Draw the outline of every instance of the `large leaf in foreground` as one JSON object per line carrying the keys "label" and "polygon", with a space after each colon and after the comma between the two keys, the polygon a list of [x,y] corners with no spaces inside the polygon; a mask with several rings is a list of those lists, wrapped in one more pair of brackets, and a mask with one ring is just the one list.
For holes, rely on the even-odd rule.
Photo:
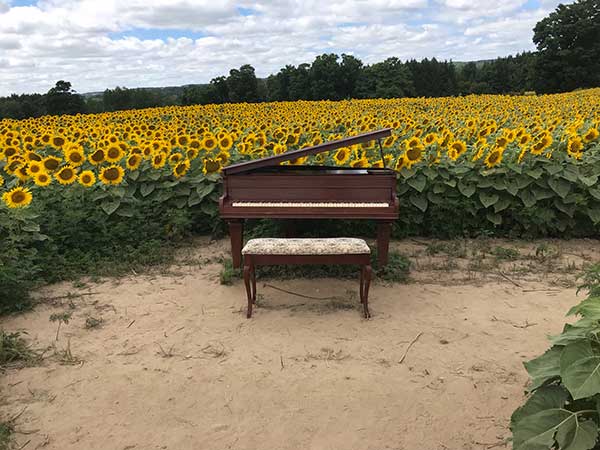
{"label": "large leaf in foreground", "polygon": [[569,399],[569,393],[561,386],[545,386],[537,390],[522,407],[516,410],[511,419],[511,428],[513,432],[513,450],[546,450],[558,447],[562,450],[588,450],[595,445],[598,432],[598,425],[591,420],[583,421],[580,413],[574,412],[564,409],[566,403]]}
{"label": "large leaf in foreground", "polygon": [[562,408],[568,399],[568,394],[562,387],[556,386],[541,387],[531,396],[525,404],[514,412],[511,418],[511,428],[513,432],[513,450],[546,450],[552,447],[555,442],[554,437],[558,428],[569,421],[570,413]]}
{"label": "large leaf in foreground", "polygon": [[542,355],[534,359],[524,363],[525,367],[531,378],[532,382],[529,390],[535,390],[547,381],[551,380],[560,376],[560,357],[564,347],[560,346],[553,346]]}
{"label": "large leaf in foreground", "polygon": [[567,345],[564,350],[560,360],[562,382],[571,394],[574,400],[593,396],[600,393],[600,355],[592,346],[591,341],[586,339]]}
{"label": "large leaf in foreground", "polygon": [[589,297],[578,304],[574,306],[568,311],[567,316],[576,315],[578,314],[584,317],[592,319],[600,320],[600,297]]}
{"label": "large leaf in foreground", "polygon": [[591,420],[581,421],[580,417],[576,417],[575,424],[570,423],[566,426],[559,427],[557,432],[555,438],[561,450],[587,450],[595,446],[598,434],[598,425]]}

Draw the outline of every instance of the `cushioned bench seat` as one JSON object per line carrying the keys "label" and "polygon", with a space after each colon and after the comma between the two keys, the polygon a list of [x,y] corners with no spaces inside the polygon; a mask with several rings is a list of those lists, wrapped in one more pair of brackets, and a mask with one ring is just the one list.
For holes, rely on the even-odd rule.
{"label": "cushioned bench seat", "polygon": [[332,255],[355,254],[370,254],[370,249],[364,240],[355,238],[259,238],[249,240],[242,250],[242,254],[271,255],[320,255],[327,254]]}
{"label": "cushioned bench seat", "polygon": [[302,264],[355,264],[360,266],[360,300],[362,304],[365,318],[370,318],[368,306],[368,294],[372,270],[370,264],[370,249],[364,240],[355,238],[260,238],[249,240],[242,250],[244,261],[244,279],[248,300],[247,318],[251,318],[253,306],[256,302],[256,284],[255,267],[259,265]]}

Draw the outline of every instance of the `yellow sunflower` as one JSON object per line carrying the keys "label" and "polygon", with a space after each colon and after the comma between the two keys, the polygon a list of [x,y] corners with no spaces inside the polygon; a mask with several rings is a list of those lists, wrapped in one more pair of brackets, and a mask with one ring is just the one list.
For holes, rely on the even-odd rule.
{"label": "yellow sunflower", "polygon": [[338,165],[345,165],[349,160],[351,156],[351,152],[349,148],[345,147],[344,147],[337,150],[333,158],[337,166]]}
{"label": "yellow sunflower", "polygon": [[207,134],[204,138],[202,142],[202,145],[206,151],[210,152],[214,150],[217,146],[218,142],[215,136],[211,134]]}
{"label": "yellow sunflower", "polygon": [[33,176],[34,183],[38,186],[40,186],[44,187],[50,185],[52,181],[52,177],[48,174],[45,172],[41,172],[34,175]]}
{"label": "yellow sunflower", "polygon": [[67,185],[71,184],[77,180],[77,174],[75,168],[71,166],[64,166],[55,173],[54,176],[59,183],[63,185]]}
{"label": "yellow sunflower", "polygon": [[66,142],[66,140],[63,136],[59,135],[56,135],[52,137],[51,141],[51,145],[52,145],[57,148],[62,148],[63,144],[64,146]]}
{"label": "yellow sunflower", "polygon": [[141,163],[143,158],[140,154],[134,154],[136,153],[129,155],[126,160],[126,166],[129,170],[133,171],[138,169]]}
{"label": "yellow sunflower", "polygon": [[594,141],[599,137],[600,133],[596,128],[590,128],[583,137],[584,142],[588,143]]}
{"label": "yellow sunflower", "polygon": [[26,151],[25,158],[29,161],[35,161],[40,162],[42,161],[42,157],[33,151],[28,151],[27,153]]}
{"label": "yellow sunflower", "polygon": [[406,159],[406,164],[408,168],[417,163],[423,159],[424,149],[423,145],[417,145],[408,148],[405,152],[404,155]]}
{"label": "yellow sunflower", "polygon": [[531,147],[530,152],[534,155],[540,155],[551,145],[553,141],[552,136],[549,132],[543,131],[537,136],[535,141]]}
{"label": "yellow sunflower", "polygon": [[52,172],[56,170],[59,166],[61,162],[61,159],[53,156],[49,156],[45,158],[44,158],[42,162],[45,170],[48,172]]}
{"label": "yellow sunflower", "polygon": [[399,172],[402,168],[407,167],[407,160],[405,155],[403,154],[398,157],[394,169]]}
{"label": "yellow sunflower", "polygon": [[45,170],[44,166],[42,162],[34,161],[29,161],[28,171],[30,175],[35,175],[39,173],[45,172]]}
{"label": "yellow sunflower", "polygon": [[458,156],[462,155],[467,149],[465,142],[458,140],[456,140],[450,144],[449,149],[448,151],[453,150],[456,154],[457,155],[454,159],[458,158]]}
{"label": "yellow sunflower", "polygon": [[106,149],[105,157],[107,162],[111,163],[115,163],[119,161],[124,157],[125,153],[123,149],[118,145],[113,144]]}
{"label": "yellow sunflower", "polygon": [[189,169],[190,168],[190,164],[189,160],[185,159],[178,163],[177,163],[173,169],[173,175],[177,178],[179,178],[185,175]]}
{"label": "yellow sunflower", "polygon": [[216,173],[220,171],[222,167],[221,162],[219,159],[207,158],[205,158],[203,162],[203,173],[205,174]]}
{"label": "yellow sunflower", "polygon": [[584,146],[582,140],[579,136],[573,136],[569,138],[567,146],[567,151],[569,155],[574,156],[580,155],[583,150]]}
{"label": "yellow sunflower", "polygon": [[200,151],[196,148],[191,147],[187,149],[186,154],[186,155],[189,160],[193,160],[198,157],[199,152]]}
{"label": "yellow sunflower", "polygon": [[504,149],[503,147],[499,147],[497,146],[492,149],[486,157],[484,161],[485,165],[489,168],[491,168],[497,165],[502,161]]}
{"label": "yellow sunflower", "polygon": [[124,176],[124,170],[121,166],[115,165],[110,165],[112,166],[102,168],[99,175],[99,178],[102,183],[108,185],[116,185],[120,184],[123,180]]}
{"label": "yellow sunflower", "polygon": [[179,135],[176,139],[176,143],[180,146],[182,147],[187,146],[190,140],[189,136],[185,135]]}
{"label": "yellow sunflower", "polygon": [[26,166],[25,167],[24,165],[19,167],[14,171],[14,175],[18,178],[23,182],[29,179],[30,175]]}
{"label": "yellow sunflower", "polygon": [[70,146],[65,152],[65,160],[71,165],[75,167],[80,166],[85,161],[85,157],[83,149],[79,146]]}
{"label": "yellow sunflower", "polygon": [[28,188],[18,187],[14,187],[11,191],[5,192],[2,196],[4,203],[10,208],[19,208],[28,206],[32,200],[32,196],[30,191]]}
{"label": "yellow sunflower", "polygon": [[369,162],[367,158],[366,157],[362,157],[360,158],[355,160],[351,162],[350,166],[354,168],[362,168],[369,167]]}
{"label": "yellow sunflower", "polygon": [[168,159],[170,165],[172,166],[176,165],[183,159],[183,155],[179,153],[174,153],[170,155]]}
{"label": "yellow sunflower", "polygon": [[152,157],[152,166],[154,169],[158,169],[164,166],[166,162],[166,157],[164,153],[159,151],[155,153]]}
{"label": "yellow sunflower", "polygon": [[424,141],[425,145],[428,146],[433,144],[438,141],[438,136],[434,133],[430,133],[425,136]]}
{"label": "yellow sunflower", "polygon": [[86,187],[90,187],[95,184],[96,180],[96,177],[94,173],[90,170],[86,170],[82,171],[78,178],[78,183]]}
{"label": "yellow sunflower", "polygon": [[99,148],[89,155],[88,158],[89,162],[93,165],[98,165],[102,163],[106,160],[106,153],[104,149],[100,148]]}

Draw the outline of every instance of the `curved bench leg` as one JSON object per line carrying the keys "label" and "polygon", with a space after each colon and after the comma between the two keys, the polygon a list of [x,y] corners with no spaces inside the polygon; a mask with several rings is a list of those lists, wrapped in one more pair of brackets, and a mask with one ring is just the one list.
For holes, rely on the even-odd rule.
{"label": "curved bench leg", "polygon": [[362,300],[364,316],[367,319],[371,317],[370,312],[368,306],[368,297],[372,273],[372,269],[370,265],[366,265],[363,269],[364,273],[364,287],[362,290]]}
{"label": "curved bench leg", "polygon": [[251,266],[251,274],[252,292],[252,303],[256,305],[256,267],[253,263]]}
{"label": "curved bench leg", "polygon": [[247,296],[248,301],[247,312],[247,318],[252,318],[253,296],[251,290],[250,278],[251,272],[251,266],[244,264],[243,275]]}

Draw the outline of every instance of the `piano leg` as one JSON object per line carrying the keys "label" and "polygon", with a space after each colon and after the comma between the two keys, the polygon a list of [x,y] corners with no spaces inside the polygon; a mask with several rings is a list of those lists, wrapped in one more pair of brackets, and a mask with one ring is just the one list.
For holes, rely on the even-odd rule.
{"label": "piano leg", "polygon": [[231,247],[232,262],[234,268],[240,268],[242,258],[241,253],[243,242],[243,220],[232,220],[228,221],[228,225],[230,237]]}
{"label": "piano leg", "polygon": [[381,268],[387,264],[388,260],[388,255],[390,236],[391,236],[392,222],[386,221],[384,222],[378,222],[377,227],[377,243],[378,263],[378,267]]}

